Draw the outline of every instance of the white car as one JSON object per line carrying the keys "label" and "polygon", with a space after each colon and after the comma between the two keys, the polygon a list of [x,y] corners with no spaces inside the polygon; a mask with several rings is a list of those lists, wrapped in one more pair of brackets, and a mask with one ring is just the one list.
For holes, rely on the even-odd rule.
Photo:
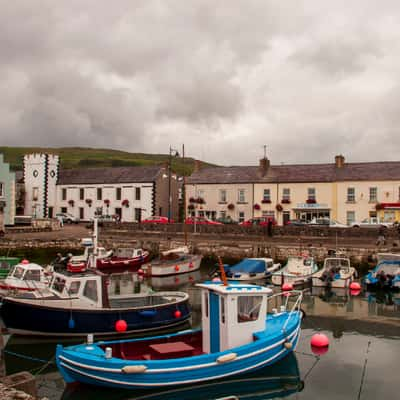
{"label": "white car", "polygon": [[308,225],[315,226],[324,226],[342,228],[347,228],[348,226],[337,221],[329,219],[329,218],[324,217],[322,218],[313,218],[308,224]]}
{"label": "white car", "polygon": [[57,219],[62,220],[62,221],[65,225],[66,223],[69,224],[75,223],[76,225],[79,221],[80,220],[71,214],[67,213],[57,213],[56,216]]}
{"label": "white car", "polygon": [[370,217],[372,218],[366,218],[364,219],[360,222],[353,222],[350,226],[356,228],[367,227],[383,227],[388,228],[393,226],[393,222],[386,222],[380,221],[376,218],[374,217]]}

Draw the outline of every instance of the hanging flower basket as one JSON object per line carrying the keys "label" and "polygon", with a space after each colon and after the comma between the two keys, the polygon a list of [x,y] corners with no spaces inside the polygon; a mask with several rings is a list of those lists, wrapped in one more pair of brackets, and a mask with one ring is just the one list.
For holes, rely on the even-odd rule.
{"label": "hanging flower basket", "polygon": [[189,204],[188,206],[188,210],[194,210],[195,208],[194,204]]}
{"label": "hanging flower basket", "polygon": [[261,208],[261,206],[260,205],[256,203],[255,205],[254,203],[254,210],[260,210]]}
{"label": "hanging flower basket", "polygon": [[104,203],[108,208],[110,204],[110,200],[108,199],[106,199],[105,198]]}
{"label": "hanging flower basket", "polygon": [[92,199],[86,199],[85,202],[90,208],[92,204]]}
{"label": "hanging flower basket", "polygon": [[270,204],[271,202],[271,200],[269,199],[264,199],[260,202],[263,204]]}
{"label": "hanging flower basket", "polygon": [[307,199],[306,202],[308,204],[316,204],[316,199]]}
{"label": "hanging flower basket", "polygon": [[125,199],[121,202],[122,206],[123,206],[128,208],[129,206],[129,200],[127,199]]}
{"label": "hanging flower basket", "polygon": [[381,203],[377,203],[375,206],[375,209],[378,211],[384,209],[384,207]]}
{"label": "hanging flower basket", "polygon": [[199,197],[197,199],[197,203],[200,204],[205,204],[205,200],[203,198]]}
{"label": "hanging flower basket", "polygon": [[68,204],[72,207],[74,207],[74,203],[75,205],[74,200],[73,201],[72,199],[68,201]]}
{"label": "hanging flower basket", "polygon": [[227,208],[230,210],[234,210],[235,206],[235,205],[231,203],[229,204],[228,204]]}
{"label": "hanging flower basket", "polygon": [[288,199],[282,199],[281,203],[284,204],[290,204],[290,200]]}
{"label": "hanging flower basket", "polygon": [[190,197],[189,200],[190,203],[195,203],[196,201],[197,200],[193,197]]}
{"label": "hanging flower basket", "polygon": [[276,210],[279,212],[280,212],[284,209],[283,208],[281,204],[277,204],[276,206]]}

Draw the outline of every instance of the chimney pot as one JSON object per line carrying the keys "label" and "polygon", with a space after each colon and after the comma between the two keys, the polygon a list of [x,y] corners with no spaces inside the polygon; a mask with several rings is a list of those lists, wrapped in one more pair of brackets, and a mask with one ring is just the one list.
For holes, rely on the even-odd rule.
{"label": "chimney pot", "polygon": [[264,177],[267,173],[268,169],[270,165],[270,163],[269,159],[265,157],[265,158],[260,159],[259,164],[259,171],[261,176]]}
{"label": "chimney pot", "polygon": [[335,158],[335,164],[336,168],[341,168],[343,167],[345,163],[345,159],[343,155],[336,155]]}

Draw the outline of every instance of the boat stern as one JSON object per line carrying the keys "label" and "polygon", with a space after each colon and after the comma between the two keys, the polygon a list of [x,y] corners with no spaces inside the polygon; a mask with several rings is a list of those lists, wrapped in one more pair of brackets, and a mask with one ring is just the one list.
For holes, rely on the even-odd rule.
{"label": "boat stern", "polygon": [[64,366],[62,360],[61,358],[60,360],[60,355],[62,358],[62,356],[64,349],[62,345],[58,344],[56,348],[56,363],[57,367],[65,382],[68,384],[76,382],[76,380],[69,374],[67,370]]}

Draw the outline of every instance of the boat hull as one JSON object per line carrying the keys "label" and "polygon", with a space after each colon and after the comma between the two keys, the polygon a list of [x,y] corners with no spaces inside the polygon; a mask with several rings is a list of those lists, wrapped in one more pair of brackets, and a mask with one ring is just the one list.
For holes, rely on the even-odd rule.
{"label": "boat hull", "polygon": [[[123,334],[132,333],[151,332],[169,327],[180,325],[189,319],[191,312],[188,300],[164,305],[144,308],[126,309],[115,308],[111,309],[72,309],[46,306],[46,301],[33,303],[20,302],[16,299],[7,297],[3,299],[0,313],[3,321],[9,332],[24,335],[47,336],[85,336],[90,333],[100,336],[109,336],[122,334],[116,331],[115,325],[118,320],[125,320],[127,324],[127,329]],[[181,315],[177,318],[175,312],[179,310]]]}
{"label": "boat hull", "polygon": [[[61,345],[57,345],[56,363],[65,381],[69,383],[77,381],[92,385],[131,389],[164,387],[204,382],[233,376],[263,368],[273,364],[285,357],[296,348],[300,332],[301,316],[299,312],[294,312],[287,325],[284,334],[282,328],[289,314],[285,312],[281,315],[277,315],[273,318],[282,318],[282,322],[273,334],[266,334],[267,331],[255,334],[255,340],[248,344],[222,352],[206,354],[175,359],[161,360],[126,360],[119,358],[106,359],[103,350],[98,346],[77,346],[64,349]],[[290,342],[291,346],[286,345]]]}
{"label": "boat hull", "polygon": [[348,288],[353,280],[353,278],[351,277],[335,279],[336,280],[330,281],[322,280],[318,277],[312,277],[312,286],[319,287],[343,288]]}
{"label": "boat hull", "polygon": [[201,269],[200,268],[202,256],[195,256],[189,257],[183,261],[169,262],[156,261],[146,265],[143,265],[142,269],[144,270],[147,276],[158,277],[169,276],[188,273]]}
{"label": "boat hull", "polygon": [[275,285],[280,286],[284,283],[288,283],[294,285],[292,286],[303,285],[311,282],[312,277],[312,274],[304,275],[295,275],[283,273],[284,274],[282,274],[277,273],[272,275],[272,283]]}

